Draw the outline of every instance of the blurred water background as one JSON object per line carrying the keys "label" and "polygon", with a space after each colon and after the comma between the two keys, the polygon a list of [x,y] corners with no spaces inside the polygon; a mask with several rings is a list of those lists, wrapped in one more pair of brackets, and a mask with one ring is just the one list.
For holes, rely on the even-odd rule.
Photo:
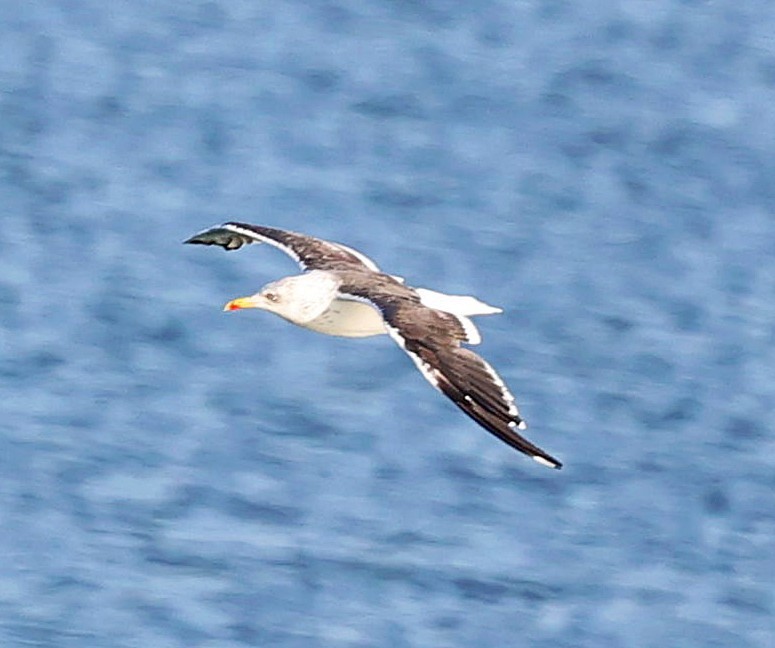
{"label": "blurred water background", "polygon": [[[562,0],[286,0],[112,0],[0,2],[0,645],[45,647],[411,647],[525,646],[571,648],[679,646],[769,648],[775,645],[775,444],[771,430],[775,381],[775,6],[769,1],[632,0],[579,3]],[[477,295],[506,313],[481,320],[482,354],[498,367],[517,395],[532,439],[566,462],[562,472],[546,470],[499,443],[432,390],[388,338],[343,340],[316,335],[264,313],[221,314],[222,303],[296,270],[290,260],[268,247],[231,253],[179,244],[197,230],[231,219],[289,228],[345,242],[415,285]]]}

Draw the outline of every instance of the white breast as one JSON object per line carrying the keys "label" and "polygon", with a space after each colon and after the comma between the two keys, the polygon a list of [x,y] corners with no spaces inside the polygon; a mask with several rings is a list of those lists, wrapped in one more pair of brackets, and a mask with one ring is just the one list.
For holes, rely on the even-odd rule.
{"label": "white breast", "polygon": [[303,324],[304,327],[328,335],[347,337],[365,337],[386,334],[384,322],[379,312],[370,305],[355,301],[339,299],[335,299],[327,310],[313,320]]}

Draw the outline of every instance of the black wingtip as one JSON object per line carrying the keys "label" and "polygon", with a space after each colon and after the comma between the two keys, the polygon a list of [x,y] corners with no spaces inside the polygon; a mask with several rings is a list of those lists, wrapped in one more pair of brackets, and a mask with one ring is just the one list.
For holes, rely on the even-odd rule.
{"label": "black wingtip", "polygon": [[184,244],[198,244],[211,245],[212,242],[203,237],[204,232],[199,232],[181,242]]}

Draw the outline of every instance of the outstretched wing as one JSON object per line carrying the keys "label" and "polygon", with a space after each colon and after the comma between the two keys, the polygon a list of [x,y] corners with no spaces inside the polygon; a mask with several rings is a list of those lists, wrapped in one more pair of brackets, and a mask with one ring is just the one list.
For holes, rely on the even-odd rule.
{"label": "outstretched wing", "polygon": [[464,325],[456,316],[424,306],[410,295],[397,295],[392,291],[365,290],[356,286],[349,286],[344,283],[339,291],[352,298],[368,302],[382,313],[389,334],[410,357],[427,381],[454,402],[456,406],[485,429],[512,447],[548,467],[560,468],[562,463],[520,435],[517,431],[526,429],[527,425],[520,415],[513,396],[504,382],[491,365],[471,350],[461,347],[461,343],[467,341],[468,335]]}
{"label": "outstretched wing", "polygon": [[267,227],[235,222],[229,222],[200,232],[183,242],[189,244],[218,245],[227,250],[235,250],[252,243],[266,243],[282,251],[298,262],[302,270],[362,269],[378,271],[377,265],[363,254],[346,246],[298,233]]}
{"label": "outstretched wing", "polygon": [[561,462],[519,434],[516,430],[524,430],[528,427],[519,414],[512,394],[492,366],[474,352],[464,348],[450,348],[428,353],[419,347],[417,355],[428,369],[423,372],[427,379],[448,397],[464,412],[491,433],[509,445],[544,465],[558,469],[562,466]]}

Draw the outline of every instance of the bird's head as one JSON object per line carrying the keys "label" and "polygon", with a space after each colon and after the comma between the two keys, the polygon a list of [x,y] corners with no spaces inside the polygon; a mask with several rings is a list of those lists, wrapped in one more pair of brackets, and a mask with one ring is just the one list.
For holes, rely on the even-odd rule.
{"label": "bird's head", "polygon": [[329,306],[336,289],[336,283],[324,273],[314,271],[307,274],[289,277],[270,283],[253,295],[232,300],[224,306],[224,312],[250,308],[257,308],[274,313],[296,324],[303,324],[316,318]]}
{"label": "bird's head", "polygon": [[237,298],[230,301],[223,308],[224,311],[231,311],[252,308],[256,308],[272,312],[276,312],[281,308],[287,296],[283,290],[275,286],[276,281],[263,287],[259,292],[249,296]]}

